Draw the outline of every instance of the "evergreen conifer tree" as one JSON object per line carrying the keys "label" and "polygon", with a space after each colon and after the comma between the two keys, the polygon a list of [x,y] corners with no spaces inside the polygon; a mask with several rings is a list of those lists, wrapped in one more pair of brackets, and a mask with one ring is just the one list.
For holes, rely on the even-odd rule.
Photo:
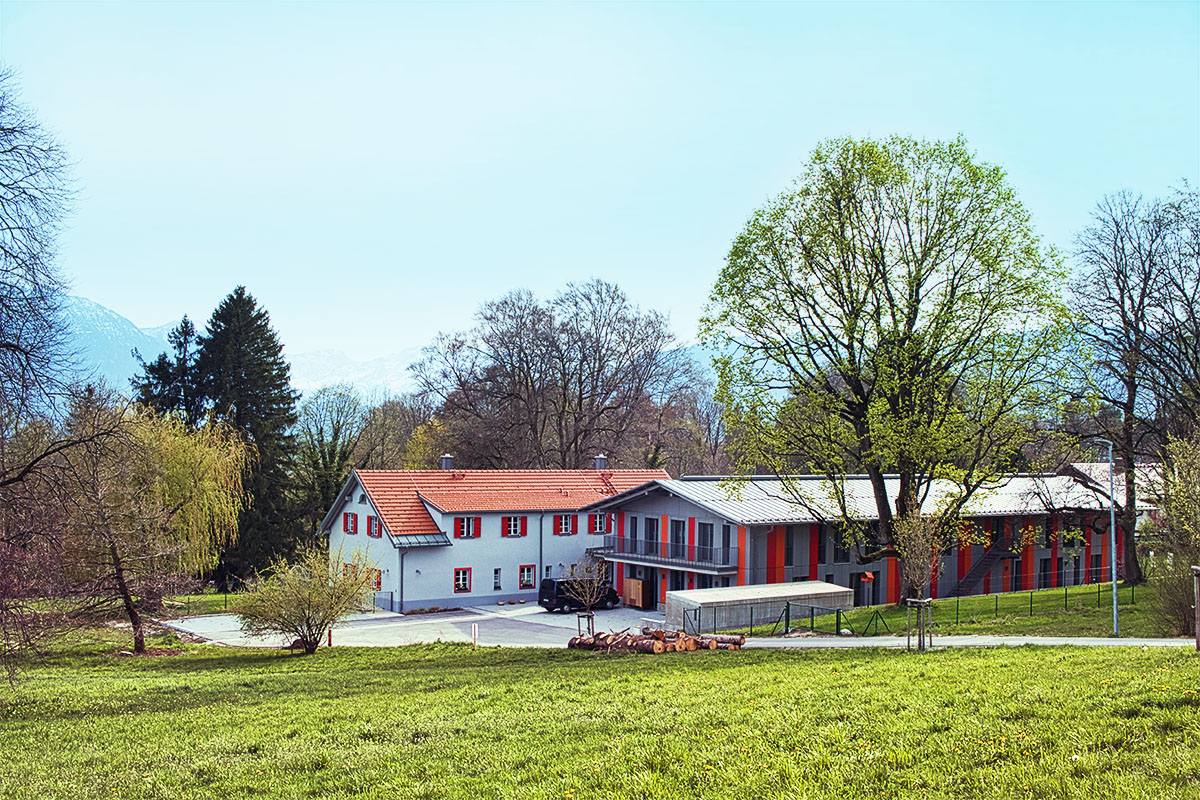
{"label": "evergreen conifer tree", "polygon": [[173,352],[173,358],[163,352],[152,362],[146,363],[135,349],[134,355],[141,365],[142,374],[131,379],[135,400],[161,414],[173,412],[181,413],[189,426],[193,428],[200,422],[205,409],[204,398],[197,368],[197,332],[191,320],[185,315],[178,326],[169,332],[167,337]]}
{"label": "evergreen conifer tree", "polygon": [[204,398],[214,414],[242,431],[256,452],[245,486],[252,499],[241,515],[239,541],[222,555],[216,578],[223,584],[243,580],[276,557],[292,554],[299,540],[300,529],[290,496],[290,468],[294,447],[290,431],[295,424],[297,395],[290,387],[290,369],[268,315],[242,285],[238,287],[218,305],[198,341],[197,370]]}

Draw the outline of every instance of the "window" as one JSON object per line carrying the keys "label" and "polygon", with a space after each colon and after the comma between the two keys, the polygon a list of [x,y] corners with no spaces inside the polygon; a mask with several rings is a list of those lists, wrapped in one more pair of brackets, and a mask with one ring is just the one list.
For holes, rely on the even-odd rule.
{"label": "window", "polygon": [[833,559],[834,563],[848,563],[850,559],[850,554],[849,549],[846,545],[842,532],[836,530],[832,532],[833,546]]}
{"label": "window", "polygon": [[654,542],[658,540],[659,528],[659,519],[655,517],[645,517],[644,534],[643,539],[648,542]]}
{"label": "window", "polygon": [[1051,549],[1053,542],[1053,527],[1051,517],[1046,517],[1043,521],[1043,547],[1047,549]]}
{"label": "window", "polygon": [[[697,540],[698,546],[697,559],[703,561],[717,561],[716,554],[713,548],[713,524],[702,522],[697,524]],[[710,588],[706,586],[700,588]]]}
{"label": "window", "polygon": [[628,520],[628,537],[637,540],[638,530],[638,518],[631,515]]}
{"label": "window", "polygon": [[594,534],[604,534],[609,532],[609,515],[604,513],[589,514],[589,533]]}
{"label": "window", "polygon": [[527,517],[523,516],[515,517],[501,517],[501,526],[502,536],[509,537],[516,537],[525,536],[527,532]]}
{"label": "window", "polygon": [[501,579],[501,568],[495,568],[494,573],[493,588],[497,591],[501,590],[502,586]]}
{"label": "window", "polygon": [[578,531],[578,515],[555,515],[554,522],[553,531],[555,535],[575,535]]}
{"label": "window", "polygon": [[828,528],[824,525],[819,525],[817,531],[818,544],[817,551],[817,560],[819,564],[826,563]]}
{"label": "window", "polygon": [[455,538],[478,538],[480,534],[481,522],[481,517],[454,517],[454,534]]}
{"label": "window", "polygon": [[366,503],[366,495],[360,493],[358,501],[361,505]]}
{"label": "window", "polygon": [[471,568],[456,568],[454,571],[454,593],[469,593],[471,590]]}
{"label": "window", "polygon": [[343,532],[349,535],[357,534],[357,514],[348,512],[343,514]]}
{"label": "window", "polygon": [[379,517],[367,515],[367,535],[370,537],[381,538],[382,534],[382,525],[381,520]]}
{"label": "window", "polygon": [[686,557],[686,524],[684,520],[670,520],[670,557],[682,559]]}
{"label": "window", "polygon": [[784,535],[785,540],[784,567],[790,567],[794,566],[794,550],[795,526],[787,526]]}
{"label": "window", "polygon": [[546,577],[550,577],[551,575],[551,567],[550,565],[546,565],[544,569],[544,576]]}
{"label": "window", "polygon": [[575,577],[576,574],[577,564],[573,563],[569,565],[569,577]]}
{"label": "window", "polygon": [[519,589],[534,589],[535,574],[535,565],[531,564],[520,565],[519,570]]}

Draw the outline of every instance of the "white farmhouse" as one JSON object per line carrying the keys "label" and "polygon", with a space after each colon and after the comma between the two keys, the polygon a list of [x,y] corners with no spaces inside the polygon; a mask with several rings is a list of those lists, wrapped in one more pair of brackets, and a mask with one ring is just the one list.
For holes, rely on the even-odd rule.
{"label": "white farmhouse", "polygon": [[328,536],[331,556],[348,562],[355,551],[365,549],[374,565],[378,606],[397,611],[477,605],[522,599],[536,601],[539,578],[567,576],[583,561],[589,548],[602,548],[605,534],[612,531],[611,513],[580,514],[581,508],[651,481],[670,479],[664,470],[608,470],[601,456],[595,470],[455,470],[446,458],[442,470],[355,470],[321,524],[320,532]]}

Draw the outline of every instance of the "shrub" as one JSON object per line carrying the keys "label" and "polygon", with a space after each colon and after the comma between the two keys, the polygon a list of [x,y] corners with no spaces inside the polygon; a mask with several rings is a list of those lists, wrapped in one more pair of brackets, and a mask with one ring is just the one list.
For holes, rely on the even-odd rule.
{"label": "shrub", "polygon": [[[360,609],[367,608],[374,585],[374,569],[363,551],[357,551],[350,561],[344,562],[340,554],[332,556],[315,546],[302,552],[298,561],[292,564],[280,559],[273,562],[265,575],[259,574],[250,582],[249,590],[238,598],[233,609],[245,630],[254,635],[281,634],[296,641],[306,655],[315,652],[322,639],[333,624]],[[342,570],[335,569],[334,564],[342,564]]]}

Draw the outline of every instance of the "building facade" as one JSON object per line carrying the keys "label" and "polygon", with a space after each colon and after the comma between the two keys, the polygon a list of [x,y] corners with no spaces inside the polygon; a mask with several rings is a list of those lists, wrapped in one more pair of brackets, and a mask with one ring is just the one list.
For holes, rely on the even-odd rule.
{"label": "building facade", "polygon": [[[793,489],[812,494],[801,503],[776,479],[755,478],[733,484],[725,477],[696,477],[654,481],[591,505],[584,511],[611,514],[613,530],[593,552],[613,562],[617,589],[627,601],[641,597],[643,607],[664,606],[667,592],[674,590],[818,580],[852,589],[856,606],[900,601],[902,581],[897,557],[864,560],[826,520],[834,517],[822,478],[806,476],[794,480]],[[1068,475],[1013,476],[1002,486],[976,495],[964,513],[963,539],[934,563],[930,591],[933,598],[1076,585],[1108,579],[1111,550],[1107,527],[1107,501],[1083,480]],[[874,523],[873,495],[866,479],[851,477],[845,493],[858,521]],[[1123,533],[1118,530],[1117,553],[1122,552]]]}
{"label": "building facade", "polygon": [[378,605],[397,611],[468,606],[520,600],[536,601],[538,584],[543,577],[568,576],[614,529],[612,515],[603,511],[583,512],[583,507],[649,481],[669,478],[663,470],[458,470],[450,469],[421,471],[355,470],[323,521],[319,532],[328,536],[331,557],[347,566],[355,552],[364,552],[374,571]]}

